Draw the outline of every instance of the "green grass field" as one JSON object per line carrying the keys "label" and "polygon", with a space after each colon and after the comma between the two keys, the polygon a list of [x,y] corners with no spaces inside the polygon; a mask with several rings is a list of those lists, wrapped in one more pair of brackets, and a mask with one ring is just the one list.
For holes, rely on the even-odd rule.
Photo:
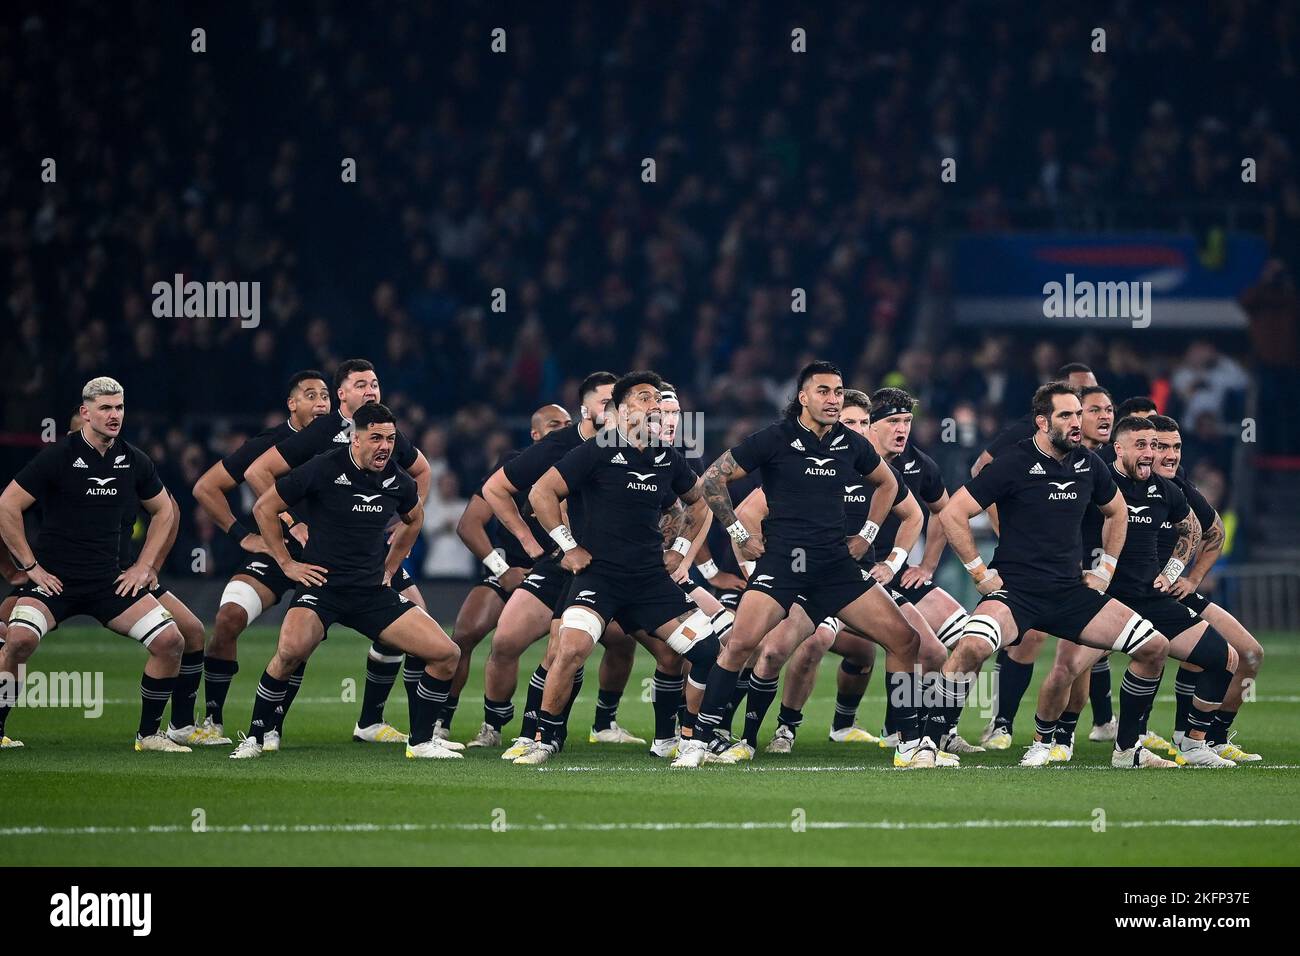
{"label": "green grass field", "polygon": [[[1271,865],[1300,863],[1300,642],[1286,635],[1269,635],[1256,700],[1237,721],[1243,743],[1264,753],[1265,761],[1234,770],[1112,771],[1107,745],[1080,740],[1073,763],[1035,771],[1014,766],[1023,750],[968,756],[960,770],[895,772],[884,749],[827,742],[838,658],[828,658],[793,755],[760,755],[754,764],[676,772],[638,748],[586,744],[595,695],[594,664],[574,714],[573,743],[540,769],[508,766],[494,752],[470,751],[464,761],[407,761],[401,747],[355,744],[349,738],[359,705],[341,700],[344,679],[361,681],[365,641],[341,629],[316,654],[286,725],[285,749],[255,761],[230,762],[227,747],[201,749],[189,755],[137,754],[132,749],[143,655],[131,642],[96,629],[66,628],[50,636],[31,664],[32,671],[103,670],[106,707],[98,720],[71,709],[17,709],[8,727],[27,747],[0,753],[0,858],[10,865],[414,864],[813,865]],[[241,670],[227,706],[227,732],[246,728],[255,683],[272,650],[273,632],[259,628],[241,637]],[[649,738],[653,714],[639,692],[653,665],[642,653],[618,720]],[[465,740],[480,722],[483,648],[456,719],[454,736]],[[1167,675],[1151,726],[1168,735],[1172,714],[1172,675]],[[863,726],[876,727],[884,708],[879,677],[859,712]],[[406,700],[399,681],[389,705],[389,718],[405,728]],[[1032,734],[1032,689],[1017,725],[1017,744]],[[973,740],[984,721],[968,712],[962,730]],[[1093,829],[1099,809],[1106,816],[1105,832]],[[193,832],[200,812],[207,832]],[[537,660],[525,660],[524,680]]]}

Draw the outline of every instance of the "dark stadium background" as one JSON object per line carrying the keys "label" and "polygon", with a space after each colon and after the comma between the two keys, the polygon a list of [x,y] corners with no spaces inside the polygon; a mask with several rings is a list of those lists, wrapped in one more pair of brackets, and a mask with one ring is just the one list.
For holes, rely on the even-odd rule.
{"label": "dark stadium background", "polygon": [[[128,438],[151,453],[183,507],[183,527],[167,571],[190,579],[193,548],[210,549],[205,577],[218,589],[236,556],[199,514],[188,491],[203,469],[264,423],[281,417],[283,382],[293,370],[362,355],[376,362],[384,395],[438,473],[412,572],[459,581],[479,570],[452,532],[461,507],[500,450],[526,441],[527,414],[546,401],[576,409],[575,382],[590,370],[653,367],[679,386],[685,410],[704,413],[709,461],[727,440],[772,419],[791,393],[794,371],[813,356],[837,361],[854,387],[907,386],[920,400],[915,439],[940,461],[953,488],[1000,425],[1023,414],[1033,389],[1065,361],[1086,361],[1117,399],[1148,393],[1184,424],[1187,467],[1228,519],[1231,538],[1218,596],[1241,613],[1299,616],[1300,442],[1296,425],[1300,248],[1297,3],[914,4],[883,16],[878,4],[723,3],[9,3],[0,15],[0,282],[4,328],[0,477],[6,481],[38,447],[43,420],[66,426],[84,380],[109,373],[126,385]],[[1211,319],[1198,328],[1085,319],[1061,325],[963,316],[961,243],[1009,235],[1026,250],[1048,235],[1085,249],[1140,237],[1148,250],[1194,258],[1209,278],[1195,289]],[[189,279],[261,282],[261,327],[243,330],[236,319],[154,319],[151,287],[179,272]],[[40,182],[43,158],[57,159],[57,183]],[[342,158],[356,159],[357,183],[340,182]],[[806,29],[808,53],[791,52],[793,28]],[[1106,29],[1107,53],[1089,52],[1095,27]],[[791,289],[806,290],[807,312],[791,312]],[[941,162],[956,158],[957,181],[940,182]],[[1257,161],[1256,182],[1242,183],[1242,157]],[[206,53],[191,52],[193,28],[206,30]],[[656,182],[641,181],[643,158],[656,159]],[[495,27],[506,30],[507,52],[489,48]],[[454,609],[459,582],[433,597]],[[490,310],[495,288],[507,294],[505,313]]]}

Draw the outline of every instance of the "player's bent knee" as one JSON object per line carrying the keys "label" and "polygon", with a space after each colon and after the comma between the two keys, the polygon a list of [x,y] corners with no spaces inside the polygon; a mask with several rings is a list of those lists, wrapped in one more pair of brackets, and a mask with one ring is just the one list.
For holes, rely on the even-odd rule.
{"label": "player's bent knee", "polygon": [[1225,639],[1211,626],[1201,636],[1186,658],[1187,662],[1198,666],[1207,671],[1234,670],[1234,666],[1229,666],[1235,655]]}
{"label": "player's bent knee", "polygon": [[45,616],[38,608],[28,605],[16,605],[11,612],[8,623],[9,627],[6,637],[6,645],[13,645],[12,651],[30,642],[32,649],[49,630],[49,624]]}
{"label": "player's bent knee", "polygon": [[[223,614],[233,619],[228,622],[230,626],[238,625],[236,632],[248,626],[260,616],[264,609],[261,598],[253,586],[245,581],[232,580],[228,582],[221,596],[221,606],[218,611],[217,620],[218,625],[222,624]],[[239,608],[243,613],[242,623],[233,608]]]}
{"label": "player's bent knee", "polygon": [[593,645],[599,641],[604,629],[604,623],[597,614],[586,608],[578,606],[566,608],[561,617],[561,627],[582,632],[589,636]]}
{"label": "player's bent knee", "polygon": [[985,659],[997,651],[1002,645],[1003,638],[1001,624],[991,615],[977,614],[967,617],[962,636],[958,643],[958,649],[967,654],[977,654],[979,660]]}
{"label": "player's bent knee", "polygon": [[1121,629],[1112,646],[1112,650],[1118,651],[1134,658],[1143,659],[1154,652],[1158,653],[1162,644],[1167,651],[1167,643],[1152,623],[1134,612]]}
{"label": "player's bent knee", "polygon": [[147,648],[151,656],[159,658],[175,658],[179,660],[184,650],[184,639],[179,629],[173,623],[167,622],[165,626],[153,632],[151,636],[145,639],[136,638]]}

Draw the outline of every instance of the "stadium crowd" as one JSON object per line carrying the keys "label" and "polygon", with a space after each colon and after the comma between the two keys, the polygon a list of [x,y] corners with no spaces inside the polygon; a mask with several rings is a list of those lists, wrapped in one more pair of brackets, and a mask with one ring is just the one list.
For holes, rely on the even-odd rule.
{"label": "stadium crowd", "polygon": [[[363,8],[204,13],[72,4],[75,15],[52,17],[36,5],[16,4],[0,20],[0,75],[12,93],[0,107],[8,135],[0,145],[5,354],[4,433],[33,436],[47,416],[68,417],[87,378],[111,373],[127,386],[128,436],[156,459],[185,516],[174,560],[210,543],[217,577],[237,558],[185,497],[203,469],[280,411],[287,375],[359,355],[375,361],[385,396],[436,472],[415,569],[431,576],[469,576],[475,563],[453,535],[460,510],[501,451],[526,440],[525,416],[548,400],[576,407],[575,382],[592,369],[657,368],[717,437],[762,426],[789,400],[796,370],[814,357],[838,360],[856,386],[903,385],[921,400],[916,440],[936,456],[953,485],[1001,424],[1024,413],[1034,389],[1066,360],[1087,362],[1118,399],[1147,393],[1185,423],[1187,464],[1204,485],[1226,487],[1250,367],[1274,401],[1294,391],[1300,310],[1293,279],[1300,261],[1300,183],[1293,158],[1296,4],[1222,3],[1189,26],[1175,3],[1115,4],[1100,19],[1111,44],[1105,56],[1086,52],[1092,22],[1067,9],[950,3],[938,22],[920,8],[878,24],[866,4],[797,8],[691,3],[664,17],[649,3],[574,5],[568,18],[522,7],[470,18],[458,36],[441,32],[437,3],[418,1],[374,18]],[[945,280],[928,266],[938,216],[978,229],[1071,223],[1098,196],[1150,212],[1178,200],[1241,202],[1234,172],[1243,153],[1260,164],[1251,200],[1276,257],[1246,301],[1252,335],[1189,341],[948,331],[917,321],[922,300]],[[151,286],[178,273],[188,278],[261,282],[259,327],[216,318],[154,318]],[[945,194],[933,172],[948,155],[960,161],[960,180]],[[57,158],[57,182],[32,186],[44,156]],[[809,54],[789,59],[792,27],[807,29]],[[489,32],[507,26],[507,56],[491,51]],[[807,289],[808,312],[791,313],[791,288]],[[187,59],[189,84],[159,82]],[[206,29],[206,53],[190,52],[192,27]],[[356,159],[356,183],[340,181],[342,158]],[[141,55],[123,60],[116,51],[134,34]],[[656,158],[656,182],[642,182],[642,157]],[[1202,208],[1191,229],[1223,225]],[[505,312],[493,311],[493,289],[506,290]],[[1244,29],[1265,16],[1273,31]]]}

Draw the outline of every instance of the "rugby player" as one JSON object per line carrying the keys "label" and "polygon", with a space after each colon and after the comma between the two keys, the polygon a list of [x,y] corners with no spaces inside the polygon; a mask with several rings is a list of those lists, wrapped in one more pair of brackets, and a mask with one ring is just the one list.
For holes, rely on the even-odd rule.
{"label": "rugby player", "polygon": [[[1180,763],[1209,767],[1232,767],[1236,764],[1216,754],[1204,741],[1215,711],[1221,704],[1237,664],[1237,655],[1222,636],[1168,592],[1190,560],[1200,538],[1201,528],[1184,495],[1173,483],[1151,471],[1157,451],[1156,431],[1150,421],[1129,415],[1115,427],[1115,461],[1107,466],[1126,504],[1128,530],[1108,591],[1145,620],[1151,621],[1169,641],[1169,655],[1184,662],[1183,670],[1193,672],[1195,689],[1187,716],[1188,730],[1179,743]],[[1104,654],[1104,650],[1058,642],[1056,661],[1039,694],[1035,738],[1021,762],[1021,766],[1042,766],[1072,757],[1073,725],[1079,714],[1064,712],[1070,684]],[[1169,522],[1179,535],[1171,556],[1162,571],[1157,563],[1157,534],[1162,523]],[[1083,544],[1085,551],[1100,545],[1101,535],[1085,523]]]}
{"label": "rugby player", "polygon": [[[662,379],[651,371],[624,374],[613,386],[610,399],[617,418],[605,441],[588,441],[573,449],[534,484],[528,498],[539,521],[563,552],[561,567],[573,573],[563,605],[558,647],[552,661],[539,713],[537,743],[513,762],[527,766],[543,763],[558,751],[563,735],[562,713],[575,675],[611,621],[617,619],[627,631],[643,630],[654,635],[691,663],[696,678],[707,678],[720,647],[708,614],[691,603],[671,576],[688,552],[706,513],[699,478],[676,450],[655,442]],[[578,490],[583,496],[586,524],[582,545],[563,521],[562,501]],[[660,517],[671,509],[676,519],[670,530],[675,541],[665,557]],[[682,742],[678,761],[693,741]]]}
{"label": "rugby player", "polygon": [[[936,745],[921,733],[915,668],[920,638],[876,580],[856,563],[873,541],[896,496],[898,482],[869,442],[839,422],[844,390],[840,370],[827,361],[806,364],[797,377],[797,392],[783,420],[751,435],[712,464],[702,480],[705,496],[716,519],[740,546],[743,557],[757,563],[741,597],[730,637],[710,673],[692,741],[684,742],[674,766],[696,767],[705,761],[741,670],[763,637],[787,614],[797,595],[803,594],[812,620],[835,615],[848,626],[885,646],[898,662],[887,691],[899,702],[900,744],[894,755],[896,766],[934,767]],[[751,534],[735,516],[727,483],[759,470],[769,509],[760,534]],[[874,485],[867,520],[848,546],[844,538],[844,485],[859,475]]]}
{"label": "rugby player", "polygon": [[[312,421],[330,412],[330,399],[325,374],[311,368],[296,372],[288,381],[286,404],[289,414],[286,420],[259,433],[209,468],[194,485],[193,497],[214,523],[241,550],[251,552],[225,586],[203,662],[205,717],[196,742],[209,745],[232,743],[224,732],[224,706],[233,678],[238,673],[237,638],[267,608],[276,605],[293,585],[276,566],[257,533],[251,531],[234,516],[228,496],[243,484],[248,466],[279,441],[306,428]],[[278,727],[264,733],[265,750],[278,750],[280,731]],[[301,544],[286,525],[286,545],[296,557],[301,557]],[[295,695],[303,677],[300,672],[291,676],[291,693]],[[282,519],[289,526],[295,521],[287,514]]]}
{"label": "rugby player", "polygon": [[[335,622],[354,629],[372,641],[382,640],[426,664],[417,682],[414,716],[406,749],[407,758],[447,759],[463,756],[432,734],[435,718],[446,701],[459,655],[456,645],[422,608],[389,586],[421,530],[423,507],[416,481],[395,461],[398,435],[394,414],[383,404],[368,402],[352,413],[353,434],[347,445],[308,459],[280,478],[254,505],[254,515],[263,540],[284,574],[298,585],[297,595],[282,624],[277,650],[259,681],[249,731],[230,756],[234,760],[260,757],[265,732],[276,725],[292,673],[310,656]],[[299,506],[311,530],[301,561],[293,560],[281,536],[279,514]],[[401,523],[387,544],[389,523],[395,517]]]}
{"label": "rugby player", "polygon": [[[1032,407],[1038,432],[998,457],[954,495],[940,516],[949,542],[985,597],[966,623],[959,642],[943,668],[940,687],[955,723],[974,675],[987,658],[1031,629],[1091,647],[1118,650],[1132,658],[1121,689],[1121,713],[1112,765],[1118,767],[1177,767],[1138,745],[1139,721],[1154,696],[1169,643],[1148,620],[1105,594],[1127,534],[1127,508],[1108,466],[1082,444],[1082,404],[1074,387],[1057,381],[1037,389]],[[1104,516],[1101,557],[1095,567],[1082,571],[1078,551],[1084,512],[1091,502]],[[991,565],[986,565],[975,546],[969,520],[993,504],[999,505],[1000,537]]]}
{"label": "rugby player", "polygon": [[[603,428],[616,376],[601,370],[587,376],[579,386],[580,422],[553,432],[490,476],[483,486],[483,496],[508,532],[514,535],[534,562],[527,576],[507,602],[492,638],[492,648],[484,670],[484,718],[498,733],[514,716],[512,698],[517,686],[519,658],[528,647],[549,635],[547,655],[529,678],[525,708],[519,734],[500,757],[512,761],[533,747],[536,739],[538,714],[550,664],[550,654],[558,638],[560,605],[572,574],[560,565],[560,550],[550,543],[544,550],[518,507],[517,496],[527,496],[538,479],[574,448],[593,438]],[[616,625],[611,625],[600,640],[605,649],[601,667],[600,686],[604,702],[619,700],[630,674],[636,644]],[[579,538],[584,533],[585,521],[581,495],[572,495],[566,503],[570,527]],[[565,726],[586,675],[581,667],[573,676],[573,685],[564,714]],[[628,742],[619,727],[612,742]]]}
{"label": "rugby player", "polygon": [[[247,466],[245,480],[259,497],[271,489],[275,479],[314,457],[350,443],[355,413],[364,405],[381,401],[380,384],[373,365],[365,359],[351,359],[341,362],[333,378],[339,405],[332,413],[315,418],[305,429],[280,439]],[[408,717],[420,707],[417,691],[425,666],[418,658],[407,657],[404,668],[401,653],[377,640],[367,655],[365,688],[359,717],[353,731],[352,739],[359,742],[402,743],[407,737],[384,719],[384,708],[398,673],[402,669],[408,700]],[[416,481],[421,503],[427,498],[432,474],[426,458],[398,429],[394,454],[397,463]],[[424,608],[424,599],[404,568],[398,568],[391,585],[412,603]],[[304,547],[310,531],[305,522],[294,522],[289,531]],[[281,712],[286,713],[303,676],[294,674]]]}
{"label": "rugby player", "polygon": [[[85,612],[116,633],[132,637],[150,654],[141,679],[141,714],[135,741],[136,751],[190,752],[160,731],[162,714],[175,688],[185,641],[168,612],[148,590],[176,521],[176,512],[150,458],[120,437],[124,416],[124,388],[113,378],[97,377],[84,385],[80,412],[83,428],[44,449],[16,475],[0,496],[0,536],[27,582],[19,587],[0,655],[0,686],[16,695],[0,701],[0,739],[5,739],[5,721],[19,694],[18,669],[31,657],[41,639],[68,617]],[[123,527],[129,514],[133,522],[138,507],[152,516],[139,556],[129,568],[121,568]],[[22,514],[39,502],[43,519],[34,548],[27,543]],[[11,739],[6,747],[21,745]]]}
{"label": "rugby player", "polygon": [[[491,507],[484,498],[481,485],[472,496],[456,528],[458,536],[475,557],[486,566],[488,574],[470,590],[457,614],[453,637],[461,653],[448,702],[438,720],[440,728],[449,731],[461,693],[468,679],[473,650],[497,625],[509,596],[521,583],[533,562],[516,538],[508,533],[499,534],[495,541],[490,527],[494,517]],[[549,404],[535,411],[530,420],[530,437],[535,444],[548,434],[571,424],[570,414],[559,405]],[[499,728],[485,720],[476,736],[466,743],[467,747],[500,746],[501,736]],[[515,450],[502,456],[489,474],[493,474],[519,454]],[[538,525],[534,530],[534,537],[542,531]]]}
{"label": "rugby player", "polygon": [[[1155,473],[1174,483],[1185,495],[1202,528],[1202,536],[1194,563],[1170,586],[1169,593],[1195,612],[1228,641],[1238,654],[1238,665],[1207,737],[1210,747],[1220,756],[1238,763],[1262,760],[1261,755],[1246,751],[1232,741],[1232,725],[1243,700],[1244,681],[1256,679],[1262,662],[1263,649],[1259,642],[1234,616],[1199,592],[1205,577],[1221,553],[1225,539],[1225,527],[1221,517],[1181,470],[1181,438],[1177,421],[1157,414],[1150,419],[1157,433]],[[1197,678],[1180,668],[1175,686],[1176,717],[1171,754],[1177,757],[1182,737],[1187,731],[1187,719]],[[1164,568],[1172,556],[1177,534],[1167,521],[1160,526],[1157,547],[1157,564]]]}

